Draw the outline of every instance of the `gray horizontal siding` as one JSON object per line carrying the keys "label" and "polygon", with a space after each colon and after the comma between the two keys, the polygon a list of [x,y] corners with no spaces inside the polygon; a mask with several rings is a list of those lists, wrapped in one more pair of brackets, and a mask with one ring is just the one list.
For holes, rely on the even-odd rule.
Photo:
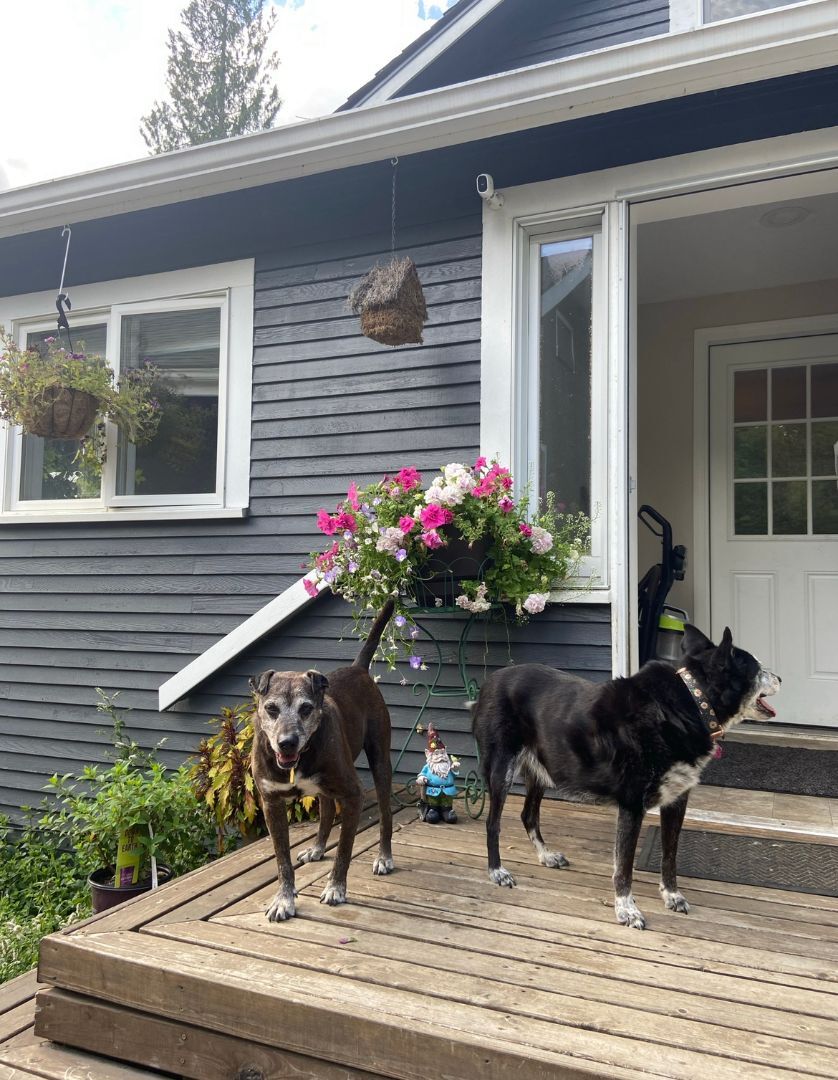
{"label": "gray horizontal siding", "polygon": [[470,32],[452,46],[400,91],[398,96],[427,90],[558,59],[668,32],[669,26],[668,0],[506,0]]}
{"label": "gray horizontal siding", "polygon": [[[106,719],[95,711],[95,686],[119,694],[131,734],[147,747],[166,737],[162,758],[173,766],[194,750],[210,719],[224,706],[248,698],[248,676],[269,667],[332,669],[352,659],[357,649],[349,609],[328,597],[217,675],[164,716],[157,711],[157,687],[297,579],[310,551],[323,545],[314,523],[317,509],[335,506],[352,480],[365,484],[408,463],[430,473],[449,460],[472,461],[479,446],[480,220],[425,227],[422,242],[410,248],[425,287],[430,312],[422,346],[388,350],[363,337],[345,299],[351,286],[384,252],[345,242],[263,257],[257,264],[250,516],[242,521],[4,527],[0,544],[0,813],[39,803],[48,775],[107,760]],[[610,670],[609,619],[607,608],[559,609],[523,627],[490,626],[472,641],[476,678],[514,658],[532,658],[603,678]],[[382,686],[393,713],[395,754],[415,721],[418,699],[389,672],[382,671]],[[454,751],[469,759],[468,715],[458,702],[433,701],[430,712]],[[461,624],[454,618],[436,619],[447,657],[453,653]],[[422,757],[421,741],[405,757],[406,772],[416,772]]]}

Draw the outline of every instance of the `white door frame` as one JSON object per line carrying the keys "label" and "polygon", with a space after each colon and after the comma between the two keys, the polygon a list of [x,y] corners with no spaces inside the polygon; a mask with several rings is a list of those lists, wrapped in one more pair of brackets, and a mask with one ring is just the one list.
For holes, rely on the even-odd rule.
{"label": "white door frame", "polygon": [[773,321],[700,329],[694,334],[693,489],[693,514],[694,528],[690,564],[695,586],[693,606],[695,624],[710,631],[710,600],[711,566],[710,537],[709,402],[710,350],[713,346],[749,341],[802,337],[826,333],[838,333],[838,298],[836,298],[836,313],[832,315],[794,318]]}
{"label": "white door frame", "polygon": [[483,271],[481,355],[481,445],[510,458],[512,449],[509,376],[510,360],[516,353],[514,238],[517,222],[537,214],[580,215],[595,205],[610,209],[609,280],[609,487],[613,496],[609,506],[610,594],[597,598],[612,605],[612,667],[615,675],[627,674],[637,666],[636,394],[633,383],[638,363],[636,315],[637,309],[635,253],[638,227],[645,223],[838,191],[838,127],[729,146],[506,189],[502,207],[483,207]]}

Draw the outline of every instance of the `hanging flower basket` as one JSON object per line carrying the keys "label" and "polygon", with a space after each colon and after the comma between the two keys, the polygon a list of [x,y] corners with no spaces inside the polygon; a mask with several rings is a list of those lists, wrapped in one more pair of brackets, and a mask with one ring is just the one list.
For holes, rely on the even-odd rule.
{"label": "hanging flower basket", "polygon": [[88,392],[66,387],[50,387],[45,390],[43,397],[43,408],[39,415],[33,416],[28,425],[27,430],[31,434],[47,438],[74,440],[83,438],[89,431],[100,408],[100,399]]}
{"label": "hanging flower basket", "polygon": [[350,293],[349,302],[352,310],[361,317],[361,328],[364,335],[379,343],[391,346],[422,342],[422,329],[427,316],[427,309],[421,283],[413,259],[406,257],[402,259],[393,259],[387,266],[374,266]]}

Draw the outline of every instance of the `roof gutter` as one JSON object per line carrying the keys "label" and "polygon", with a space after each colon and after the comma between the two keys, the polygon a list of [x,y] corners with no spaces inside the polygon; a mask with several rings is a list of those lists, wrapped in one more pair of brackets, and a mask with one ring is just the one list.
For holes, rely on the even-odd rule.
{"label": "roof gutter", "polygon": [[88,220],[339,169],[639,105],[834,65],[838,56],[838,0],[811,0],[799,5],[673,35],[664,35],[296,124],[0,193],[0,237]]}

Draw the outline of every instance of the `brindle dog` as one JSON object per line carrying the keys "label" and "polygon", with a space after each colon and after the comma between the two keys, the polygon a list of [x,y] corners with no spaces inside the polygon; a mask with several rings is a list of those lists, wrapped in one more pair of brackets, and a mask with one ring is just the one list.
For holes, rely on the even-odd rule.
{"label": "brindle dog", "polygon": [[297,856],[297,863],[321,860],[335,816],[335,802],[340,803],[341,827],[335,862],[320,901],[333,906],[346,901],[346,878],[363,802],[363,791],[354,763],[363,747],[374,778],[380,813],[379,853],[373,864],[373,874],[389,874],[394,867],[391,851],[392,821],[391,806],[390,715],[381,693],[369,673],[369,665],[394,607],[390,600],[379,613],[355,662],[326,676],[312,669],[304,673],[267,671],[250,681],[257,701],[252,758],[252,771],[276,854],[278,889],[266,912],[269,921],[281,921],[295,916],[294,870],[291,861],[285,798],[319,795],[319,828],[315,844]]}

